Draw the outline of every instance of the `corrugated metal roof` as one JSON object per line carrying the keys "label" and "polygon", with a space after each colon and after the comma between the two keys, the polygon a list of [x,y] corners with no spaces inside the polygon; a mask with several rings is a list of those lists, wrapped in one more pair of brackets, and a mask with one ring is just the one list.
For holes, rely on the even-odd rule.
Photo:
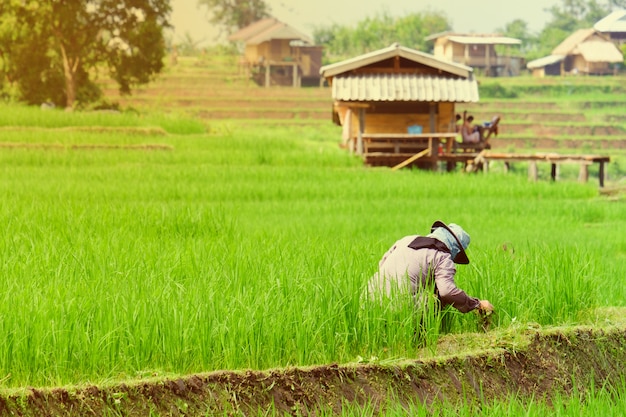
{"label": "corrugated metal roof", "polygon": [[532,69],[540,68],[560,62],[566,57],[562,55],[551,55],[545,57],[534,60],[527,63],[527,68]]}
{"label": "corrugated metal roof", "polygon": [[623,62],[624,58],[621,52],[612,42],[594,41],[586,42],[579,45],[577,49],[587,62],[605,62],[612,63]]}
{"label": "corrugated metal roof", "polygon": [[449,36],[448,39],[453,42],[461,44],[475,44],[498,45],[498,44],[505,45],[519,45],[522,43],[521,40],[513,38],[500,36],[460,36],[456,35],[454,36]]}
{"label": "corrugated metal roof", "polygon": [[471,76],[473,69],[467,66],[440,59],[430,54],[396,44],[392,44],[391,46],[355,57],[336,63],[324,66],[320,68],[320,74],[325,77],[331,77],[359,68],[397,56],[452,74],[467,78]]}
{"label": "corrugated metal roof", "polygon": [[601,32],[626,32],[626,10],[616,10],[604,18],[597,22],[594,26],[595,29]]}
{"label": "corrugated metal roof", "polygon": [[343,101],[414,101],[437,102],[478,102],[479,98],[477,81],[472,78],[468,79],[436,77],[412,74],[369,74],[365,75],[343,76],[335,77],[332,84],[332,99]]}

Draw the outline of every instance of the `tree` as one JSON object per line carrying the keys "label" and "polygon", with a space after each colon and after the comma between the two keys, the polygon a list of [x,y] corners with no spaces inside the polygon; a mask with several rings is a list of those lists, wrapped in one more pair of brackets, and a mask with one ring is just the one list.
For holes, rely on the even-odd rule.
{"label": "tree", "polygon": [[592,27],[599,20],[607,15],[610,11],[609,7],[600,5],[597,0],[562,0],[562,6],[555,5],[546,10],[552,14],[552,20],[546,26],[546,28],[556,28],[570,33],[578,29]]}
{"label": "tree", "polygon": [[[519,50],[522,56],[532,55],[535,54],[538,49],[537,40],[538,38],[529,31],[527,22],[521,19],[515,19],[508,23],[502,28],[497,29],[497,32],[505,36],[521,40],[521,44]],[[502,49],[502,46],[498,47]]]}
{"label": "tree", "polygon": [[423,51],[431,51],[433,47],[432,42],[428,43],[425,39],[431,35],[451,30],[451,26],[445,14],[433,11],[427,11],[425,12],[408,14],[397,19],[395,25],[395,31],[398,37],[398,41],[402,44],[415,49]]}
{"label": "tree", "polygon": [[521,19],[516,19],[506,24],[503,28],[498,29],[497,31],[505,36],[521,40],[523,45],[529,42],[528,41],[534,39],[528,28],[527,22]]}
{"label": "tree", "polygon": [[389,46],[396,41],[404,46],[424,51],[428,51],[433,46],[426,42],[425,38],[429,35],[451,29],[450,25],[444,14],[434,12],[414,13],[395,18],[385,11],[373,17],[369,17],[357,23],[355,28],[335,24],[330,26],[314,28],[313,35],[316,44],[324,46],[325,60],[334,61]]}
{"label": "tree", "polygon": [[609,12],[608,6],[603,6],[595,0],[562,0],[561,5],[555,5],[545,11],[552,13],[552,19],[548,21],[543,30],[539,33],[533,46],[527,49],[526,59],[532,59],[549,55],[553,49],[575,31],[579,29],[590,28],[599,20],[606,16]]}
{"label": "tree", "polygon": [[165,51],[163,29],[169,26],[168,18],[171,10],[168,0],[49,0],[44,2],[32,0],[9,0],[2,11],[4,17],[13,23],[13,33],[9,33],[5,27],[0,27],[0,50],[3,57],[5,75],[19,85],[21,98],[32,104],[47,98],[56,101],[62,97],[66,107],[74,107],[78,98],[90,102],[101,94],[91,77],[102,66],[106,67],[112,78],[116,80],[122,93],[130,93],[132,85],[145,83],[162,70]]}
{"label": "tree", "polygon": [[264,0],[198,0],[198,4],[207,6],[208,10],[212,15],[208,22],[221,27],[220,32],[230,34],[259,20],[270,16],[271,8]]}

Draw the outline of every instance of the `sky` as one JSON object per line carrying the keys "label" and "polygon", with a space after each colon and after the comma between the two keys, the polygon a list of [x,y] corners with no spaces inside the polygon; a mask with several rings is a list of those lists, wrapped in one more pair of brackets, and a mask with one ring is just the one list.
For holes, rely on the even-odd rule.
{"label": "sky", "polygon": [[[546,10],[552,6],[562,4],[562,0],[265,0],[271,8],[272,15],[300,32],[311,36],[314,28],[327,26],[333,23],[352,26],[368,17],[374,17],[384,11],[395,17],[407,14],[428,11],[443,12],[448,18],[455,32],[472,33],[492,33],[515,19],[521,19],[527,22],[530,32],[537,33],[541,31],[551,16]],[[214,43],[218,33],[208,22],[207,7],[198,7],[198,0],[171,0],[172,9],[171,21],[174,26],[174,42],[179,41],[189,37],[203,46]]]}

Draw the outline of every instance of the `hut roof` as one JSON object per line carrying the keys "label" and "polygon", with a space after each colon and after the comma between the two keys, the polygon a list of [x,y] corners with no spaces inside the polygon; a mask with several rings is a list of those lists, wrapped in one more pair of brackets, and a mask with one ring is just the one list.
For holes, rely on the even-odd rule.
{"label": "hut roof", "polygon": [[624,58],[621,52],[612,42],[596,41],[588,41],[590,42],[585,42],[579,45],[577,49],[587,62],[605,62],[614,63],[623,62]]}
{"label": "hut roof", "polygon": [[561,62],[565,59],[565,55],[550,55],[545,57],[534,60],[527,63],[527,68],[531,69],[535,69],[544,67]]}
{"label": "hut roof", "polygon": [[591,62],[619,62],[623,61],[623,55],[615,45],[603,35],[593,28],[588,29],[579,29],[567,38],[552,51],[552,55],[572,55],[579,54],[583,56],[586,61]]}
{"label": "hut roof", "polygon": [[626,32],[626,10],[616,10],[608,15],[604,18],[599,21],[594,25],[594,29],[600,32]]}
{"label": "hut roof", "polygon": [[589,38],[597,32],[592,28],[587,29],[580,29],[573,33],[559,44],[559,45],[552,50],[552,55],[569,55],[573,53],[575,48],[580,44],[584,42]]}
{"label": "hut roof", "polygon": [[501,45],[521,45],[521,40],[513,38],[501,36],[493,36],[489,37],[481,36],[450,36],[448,39],[453,42],[461,44],[478,44]]}
{"label": "hut roof", "polygon": [[615,63],[623,61],[623,54],[616,46],[603,35],[594,29],[580,29],[567,38],[552,51],[552,55],[535,60],[527,63],[527,68],[532,69],[543,67],[562,61],[568,55],[581,55],[588,62],[602,62]]}
{"label": "hut roof", "polygon": [[478,102],[479,98],[477,82],[473,79],[456,78],[414,74],[364,74],[358,75],[337,76],[332,83],[332,99],[343,101],[416,101],[439,102]]}
{"label": "hut roof", "polygon": [[475,44],[498,45],[521,45],[522,41],[516,38],[506,37],[499,34],[467,34],[448,32],[444,32],[431,35],[425,38],[428,42],[442,38],[446,38],[453,42],[461,44]]}
{"label": "hut roof", "polygon": [[375,51],[351,58],[340,62],[324,66],[320,68],[320,74],[324,77],[329,78],[369,65],[395,57],[400,57],[441,71],[458,77],[471,78],[473,69],[467,66],[440,59],[430,54],[419,51],[396,44],[392,44],[391,46]]}
{"label": "hut roof", "polygon": [[230,35],[228,39],[232,41],[244,41],[246,44],[255,45],[274,39],[291,40],[300,40],[313,45],[313,41],[307,36],[286,24],[274,18],[265,18],[251,24]]}

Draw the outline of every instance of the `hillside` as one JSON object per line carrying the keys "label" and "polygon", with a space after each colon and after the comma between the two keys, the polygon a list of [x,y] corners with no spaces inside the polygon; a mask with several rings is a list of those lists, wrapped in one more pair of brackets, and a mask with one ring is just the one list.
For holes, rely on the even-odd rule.
{"label": "hillside", "polygon": [[[584,148],[597,152],[626,148],[626,97],[621,90],[626,81],[623,77],[588,77],[536,79],[529,77],[479,79],[481,99],[479,103],[457,106],[458,111],[468,110],[478,120],[488,120],[497,113],[502,117],[500,136],[493,140],[494,147],[506,150],[524,148],[533,149]],[[121,105],[141,110],[153,110],[185,113],[208,121],[236,119],[249,124],[281,124],[314,125],[331,124],[331,94],[328,88],[310,87],[306,88],[274,87],[269,89],[257,86],[238,71],[235,56],[205,56],[200,58],[181,57],[175,65],[169,65],[161,76],[150,84],[138,89],[130,97],[120,97],[112,84],[106,84],[106,98]]]}

